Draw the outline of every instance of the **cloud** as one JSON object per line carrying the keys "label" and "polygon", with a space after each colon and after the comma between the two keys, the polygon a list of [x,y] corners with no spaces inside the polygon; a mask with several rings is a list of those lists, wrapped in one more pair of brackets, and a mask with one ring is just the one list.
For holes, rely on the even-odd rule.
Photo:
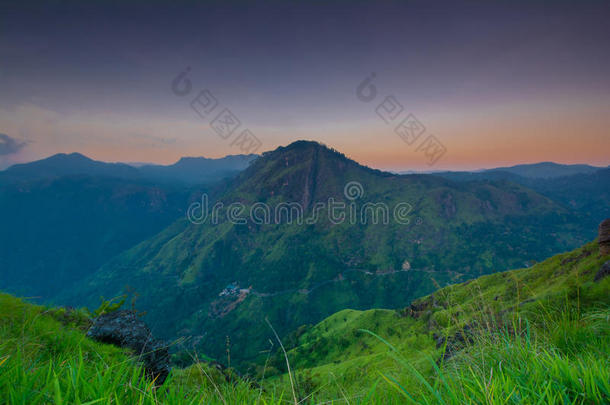
{"label": "cloud", "polygon": [[0,133],[0,156],[4,156],[14,154],[21,150],[21,149],[27,145],[27,142],[19,142],[15,139],[5,134]]}

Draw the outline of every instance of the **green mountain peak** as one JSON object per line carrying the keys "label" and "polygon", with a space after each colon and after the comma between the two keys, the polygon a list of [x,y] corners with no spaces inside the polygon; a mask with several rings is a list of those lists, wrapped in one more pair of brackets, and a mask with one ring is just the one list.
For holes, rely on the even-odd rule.
{"label": "green mountain peak", "polygon": [[[433,291],[438,287],[494,272],[522,266],[529,260],[539,260],[579,243],[562,225],[571,219],[568,211],[530,189],[508,182],[457,183],[430,175],[395,175],[367,168],[316,142],[299,141],[264,154],[227,185],[217,199],[208,196],[210,211],[216,203],[222,203],[216,217],[211,214],[201,224],[180,220],[152,238],[123,253],[103,266],[94,276],[70,294],[73,303],[94,300],[101,294],[107,297],[119,295],[127,284],[140,295],[139,305],[148,312],[152,328],[165,338],[192,336],[198,349],[212,356],[224,356],[227,334],[235,350],[234,361],[242,367],[257,360],[269,337],[267,317],[283,335],[303,324],[317,322],[341,309],[393,308],[406,305],[413,299]],[[288,221],[285,210],[278,216],[276,209],[287,203],[301,208],[302,221]],[[345,215],[341,221],[328,214],[331,203],[342,203]],[[381,214],[374,220],[370,204],[387,207],[388,221]],[[267,221],[258,222],[251,215],[254,206],[266,212]],[[405,208],[400,222],[395,219],[396,206]],[[237,206],[239,221],[228,214]]]}

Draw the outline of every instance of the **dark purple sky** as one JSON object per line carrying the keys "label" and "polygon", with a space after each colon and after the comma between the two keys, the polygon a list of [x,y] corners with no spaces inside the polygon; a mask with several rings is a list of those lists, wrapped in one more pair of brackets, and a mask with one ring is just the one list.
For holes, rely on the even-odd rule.
{"label": "dark purple sky", "polygon": [[[259,152],[302,138],[320,140],[365,163],[382,168],[427,168],[425,156],[403,141],[374,111],[386,95],[392,95],[445,145],[447,152],[438,163],[439,168],[473,168],[543,160],[609,165],[610,59],[609,2],[530,1],[526,2],[380,2],[348,1],[324,2],[178,2],[177,6],[161,2],[50,2],[41,5],[31,1],[15,6],[0,6],[0,132],[22,147],[0,156],[0,166],[64,151],[78,151],[102,160],[171,162],[184,155],[220,156],[241,151],[219,136],[188,105],[200,90],[207,89],[242,122],[240,129],[249,128],[263,143]],[[363,103],[354,96],[357,85],[373,71],[380,96],[372,104]],[[181,98],[171,92],[172,79],[189,65],[193,93]]]}

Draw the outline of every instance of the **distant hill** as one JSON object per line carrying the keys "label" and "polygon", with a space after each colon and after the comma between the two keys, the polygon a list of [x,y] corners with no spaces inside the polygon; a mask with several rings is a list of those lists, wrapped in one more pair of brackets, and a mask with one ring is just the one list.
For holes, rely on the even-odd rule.
{"label": "distant hill", "polygon": [[222,159],[184,158],[173,165],[163,166],[148,165],[139,169],[123,163],[108,163],[93,160],[79,153],[55,155],[38,161],[15,165],[0,173],[0,289],[39,298],[48,302],[62,290],[71,288],[74,283],[91,274],[114,256],[161,231],[184,214],[192,193],[207,189],[224,178],[233,177],[257,155],[228,156]]}
{"label": "distant hill", "polygon": [[0,171],[0,179],[11,180],[22,180],[48,178],[54,178],[72,175],[100,176],[134,180],[147,180],[152,182],[173,183],[178,183],[190,185],[201,184],[209,184],[235,175],[240,171],[246,168],[258,155],[232,155],[216,159],[210,159],[202,157],[186,157],[171,165],[157,165],[147,164],[140,166],[121,163],[110,163],[93,160],[79,153],[72,153],[68,154],[60,153],[44,159],[28,163],[13,165],[4,171]]}
{"label": "distant hill", "polygon": [[160,231],[184,214],[190,191],[186,188],[170,186],[160,186],[137,180],[100,176],[72,175],[68,176],[8,181],[0,177],[0,289],[28,296],[37,296],[43,301],[49,301],[61,290],[72,287],[73,283],[91,274],[112,257]]}
{"label": "distant hill", "polygon": [[[347,308],[399,307],[442,286],[485,274],[521,266],[580,245],[595,235],[593,229],[583,227],[577,214],[566,207],[526,187],[509,181],[455,182],[433,175],[396,175],[367,168],[336,151],[314,142],[300,141],[264,154],[231,181],[216,201],[223,204],[218,221],[193,224],[184,219],[108,262],[93,276],[62,298],[62,302],[83,303],[97,300],[97,295],[116,296],[127,283],[140,294],[139,303],[157,332],[167,337],[193,336],[204,353],[220,358],[226,354],[227,335],[231,342],[233,362],[243,368],[256,361],[268,343],[265,316],[284,334],[305,323],[315,323],[337,311]],[[403,202],[412,207],[405,215],[408,223],[350,220],[332,221],[325,210],[314,222],[292,223],[283,220],[260,223],[249,220],[242,224],[227,219],[228,207],[235,203],[243,204],[245,213],[265,203],[269,208],[292,202],[303,209],[304,218],[311,218],[319,205],[331,202],[353,206],[360,214],[366,205],[381,203],[393,209]],[[348,185],[356,186],[357,195],[345,193]]]}
{"label": "distant hill", "polygon": [[534,190],[567,208],[578,212],[581,217],[581,224],[592,229],[604,218],[610,217],[610,168],[602,168],[591,171],[563,176],[546,178],[542,177],[526,177],[510,172],[497,169],[478,172],[441,172],[434,175],[458,182],[474,182],[507,181],[519,184]]}
{"label": "distant hill", "polygon": [[396,172],[399,174],[432,174],[458,181],[469,181],[485,179],[490,180],[502,180],[521,181],[524,179],[550,179],[578,174],[591,174],[599,170],[605,169],[608,167],[599,167],[583,164],[576,164],[570,165],[551,162],[542,162],[531,164],[524,164],[507,167],[499,167],[495,168],[470,171],[441,171],[437,170],[429,171],[418,171],[412,170]]}
{"label": "distant hill", "polygon": [[108,163],[93,160],[79,153],[69,153],[71,154],[60,153],[41,160],[11,166],[4,171],[0,172],[0,176],[5,178],[34,179],[75,175],[104,176],[131,179],[139,177],[139,173],[137,169],[126,164],[120,163]]}
{"label": "distant hill", "polygon": [[138,168],[141,175],[148,179],[167,182],[181,182],[189,184],[206,183],[210,183],[223,178],[235,176],[239,172],[247,167],[258,155],[249,154],[251,155],[230,155],[222,158],[212,159],[201,157],[184,157],[174,164],[165,166],[161,165],[144,165]]}
{"label": "distant hill", "polygon": [[486,170],[483,172],[506,172],[529,178],[553,178],[567,176],[577,174],[590,174],[602,168],[583,164],[559,164],[552,162],[540,162],[542,163],[516,165],[509,167],[502,167]]}

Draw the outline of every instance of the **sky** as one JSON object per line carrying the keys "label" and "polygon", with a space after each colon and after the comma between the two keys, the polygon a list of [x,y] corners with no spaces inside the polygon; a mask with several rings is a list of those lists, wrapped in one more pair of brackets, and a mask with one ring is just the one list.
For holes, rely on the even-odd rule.
{"label": "sky", "polygon": [[[130,2],[25,1],[0,5],[0,169],[19,162],[27,162],[62,152],[79,152],[98,160],[171,164],[183,156],[217,157],[254,151],[259,153],[303,138],[322,142],[369,166],[389,170],[466,170],[545,161],[610,165],[610,154],[610,2],[527,1],[497,2],[370,1]],[[227,110],[237,125],[227,125]]]}

